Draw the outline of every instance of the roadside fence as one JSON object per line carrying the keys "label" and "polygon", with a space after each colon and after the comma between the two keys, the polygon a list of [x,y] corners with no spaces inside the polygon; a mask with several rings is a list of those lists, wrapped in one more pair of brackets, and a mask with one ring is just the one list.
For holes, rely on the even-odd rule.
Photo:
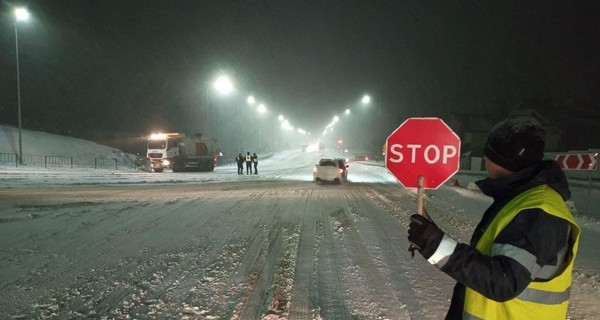
{"label": "roadside fence", "polygon": [[18,160],[18,155],[13,153],[0,153],[0,164],[7,164],[14,163],[15,167],[19,167],[20,165],[37,166],[42,166],[45,168],[55,167],[66,168],[92,168],[96,169],[103,168],[113,168],[117,170],[120,168],[129,168],[136,169],[138,166],[135,161],[128,159],[128,157],[118,158],[94,157],[86,158],[69,156],[53,155],[35,155],[23,154],[23,164],[20,164]]}

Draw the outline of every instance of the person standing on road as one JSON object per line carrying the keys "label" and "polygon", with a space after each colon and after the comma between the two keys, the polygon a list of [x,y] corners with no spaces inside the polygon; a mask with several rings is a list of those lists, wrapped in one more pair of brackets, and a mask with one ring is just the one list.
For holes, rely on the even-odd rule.
{"label": "person standing on road", "polygon": [[256,153],[253,153],[252,158],[252,160],[254,168],[254,174],[256,175],[258,173],[257,168],[258,161],[258,157]]}
{"label": "person standing on road", "polygon": [[252,174],[252,157],[249,152],[248,151],[245,157],[246,169],[246,174]]}
{"label": "person standing on road", "polygon": [[554,160],[544,160],[545,133],[541,125],[532,118],[505,119],[493,127],[487,137],[484,149],[484,159],[488,177],[476,183],[483,193],[493,198],[493,202],[483,215],[472,236],[470,244],[458,243],[447,235],[429,218],[416,214],[411,217],[408,233],[412,253],[417,249],[425,259],[457,281],[446,319],[565,319],[567,314],[574,261],[576,257],[581,230],[564,202],[571,196],[566,176]]}
{"label": "person standing on road", "polygon": [[237,169],[238,175],[242,175],[243,173],[243,166],[245,158],[243,157],[241,153],[239,153],[235,160],[237,164]]}

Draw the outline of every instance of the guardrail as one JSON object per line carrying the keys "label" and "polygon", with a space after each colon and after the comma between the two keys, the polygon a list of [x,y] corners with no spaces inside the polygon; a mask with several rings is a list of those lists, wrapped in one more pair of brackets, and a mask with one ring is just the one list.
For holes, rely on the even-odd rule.
{"label": "guardrail", "polygon": [[118,159],[97,158],[94,158],[94,168],[96,169],[100,166],[106,167],[110,167],[114,166],[118,171],[119,163]]}
{"label": "guardrail", "polygon": [[0,153],[0,163],[15,163],[15,166],[19,165],[18,164],[18,158],[16,154],[8,153]]}
{"label": "guardrail", "polygon": [[[136,166],[134,162],[123,161],[117,158],[107,158],[97,157],[85,159],[76,159],[72,156],[48,155],[35,155],[23,154],[22,163],[26,165],[41,166],[45,168],[53,167],[70,168],[79,167],[77,168],[87,167],[96,169],[101,168],[113,168],[118,170],[121,167],[126,167],[135,168]],[[0,164],[13,163],[17,167],[20,165],[17,154],[11,153],[0,153]]]}

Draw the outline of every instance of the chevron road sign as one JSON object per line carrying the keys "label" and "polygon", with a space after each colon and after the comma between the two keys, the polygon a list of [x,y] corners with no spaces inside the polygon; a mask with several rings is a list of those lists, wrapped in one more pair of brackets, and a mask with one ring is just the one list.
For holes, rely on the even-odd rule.
{"label": "chevron road sign", "polygon": [[559,165],[563,170],[575,170],[592,171],[597,170],[597,163],[598,153],[567,153],[563,154],[555,154],[554,159]]}

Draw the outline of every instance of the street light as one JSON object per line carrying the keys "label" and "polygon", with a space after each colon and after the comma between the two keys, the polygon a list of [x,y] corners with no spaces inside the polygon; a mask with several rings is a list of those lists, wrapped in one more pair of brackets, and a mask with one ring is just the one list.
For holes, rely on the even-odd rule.
{"label": "street light", "polygon": [[234,89],[232,81],[226,76],[219,76],[216,80],[214,84],[214,88],[221,94],[223,95],[227,95],[231,93]]}
{"label": "street light", "polygon": [[262,114],[262,113],[266,113],[267,111],[267,109],[265,105],[263,104],[261,104],[257,107],[257,111]]}
{"label": "street light", "polygon": [[17,78],[17,87],[18,109],[18,128],[19,148],[18,163],[23,165],[22,140],[22,128],[21,105],[20,82],[19,52],[18,54],[18,40],[17,21],[24,21],[28,20],[29,16],[29,12],[24,8],[17,8],[14,10],[15,18],[14,26],[15,34],[16,62]]}
{"label": "street light", "polygon": [[370,103],[371,99],[369,95],[364,95],[361,100],[363,104],[365,104],[366,105]]}

